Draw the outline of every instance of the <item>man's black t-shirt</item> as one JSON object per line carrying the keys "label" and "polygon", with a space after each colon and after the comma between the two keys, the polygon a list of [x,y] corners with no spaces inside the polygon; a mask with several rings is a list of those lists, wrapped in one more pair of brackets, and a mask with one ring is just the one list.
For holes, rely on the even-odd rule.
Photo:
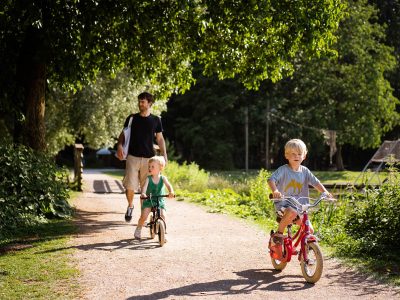
{"label": "man's black t-shirt", "polygon": [[155,155],[153,145],[155,134],[163,131],[161,119],[157,116],[151,114],[147,117],[139,116],[141,114],[137,113],[129,116],[124,123],[124,127],[127,127],[129,122],[130,117],[133,116],[131,128],[131,134],[129,147],[128,154],[138,157],[142,157],[149,158]]}

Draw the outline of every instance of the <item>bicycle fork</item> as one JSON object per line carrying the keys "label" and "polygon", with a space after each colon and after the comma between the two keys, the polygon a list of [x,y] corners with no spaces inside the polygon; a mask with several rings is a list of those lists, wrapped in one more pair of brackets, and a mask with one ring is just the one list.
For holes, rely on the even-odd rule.
{"label": "bicycle fork", "polygon": [[301,255],[302,255],[304,260],[307,264],[309,263],[308,254],[306,250],[307,243],[308,244],[313,242],[317,242],[317,240],[315,236],[310,232],[310,221],[307,214],[305,214],[303,215],[304,221],[304,232],[302,237],[301,238],[301,250],[299,254],[299,260],[301,260]]}

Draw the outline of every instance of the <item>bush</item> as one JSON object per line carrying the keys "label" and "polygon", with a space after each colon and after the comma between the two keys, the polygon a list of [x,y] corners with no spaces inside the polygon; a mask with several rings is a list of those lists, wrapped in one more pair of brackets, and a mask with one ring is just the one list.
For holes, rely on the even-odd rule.
{"label": "bush", "polygon": [[390,184],[384,184],[380,189],[367,191],[364,197],[357,203],[346,222],[345,227],[349,235],[359,242],[359,250],[364,253],[371,254],[383,254],[390,252],[397,251],[400,246],[400,240],[397,238],[400,231],[400,187],[398,184],[394,185]]}
{"label": "bush", "polygon": [[201,192],[206,190],[209,178],[209,174],[205,171],[199,168],[199,166],[194,163],[188,165],[185,163],[182,165],[177,164],[179,163],[173,161],[169,161],[167,166],[163,172],[171,183],[175,189],[180,189],[193,192]]}
{"label": "bush", "polygon": [[227,185],[226,189],[222,187],[218,189],[208,189],[200,193],[182,193],[182,196],[192,199],[191,201],[205,205],[209,207],[209,212],[214,212],[231,213],[244,218],[248,218],[258,220],[267,218],[275,215],[272,201],[269,200],[268,196],[270,192],[267,182],[268,176],[268,172],[264,170],[261,170],[257,177],[251,179],[247,182],[249,187],[246,193],[239,194]]}
{"label": "bush", "polygon": [[325,243],[335,247],[336,253],[341,256],[356,257],[364,256],[373,257],[379,256],[386,259],[395,253],[397,253],[400,246],[400,240],[396,237],[400,231],[400,189],[398,171],[392,170],[390,179],[378,189],[368,189],[363,193],[352,193],[344,194],[338,202],[334,204],[322,203],[319,210],[313,215],[312,220],[316,227],[320,232],[324,242]]}
{"label": "bush", "polygon": [[38,218],[42,218],[65,217],[70,215],[72,211],[67,201],[68,197],[67,183],[63,179],[65,175],[52,161],[43,154],[35,152],[23,146],[1,145],[0,151],[0,232],[31,222]]}
{"label": "bush", "polygon": [[270,175],[266,170],[261,169],[257,177],[250,180],[249,184],[250,188],[249,190],[250,194],[250,206],[255,208],[254,214],[257,216],[267,217],[271,217],[275,218],[275,212],[273,202],[269,199],[269,195],[271,192],[267,181]]}

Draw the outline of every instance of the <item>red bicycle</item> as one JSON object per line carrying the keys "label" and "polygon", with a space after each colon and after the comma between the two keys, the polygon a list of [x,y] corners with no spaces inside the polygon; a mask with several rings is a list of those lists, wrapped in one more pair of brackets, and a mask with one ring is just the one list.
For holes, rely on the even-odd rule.
{"label": "red bicycle", "polygon": [[[311,223],[308,216],[308,209],[316,206],[324,199],[329,199],[324,193],[317,199],[302,197],[297,199],[293,197],[285,197],[277,199],[272,198],[273,202],[285,201],[298,212],[298,214],[303,216],[301,225],[298,231],[292,237],[292,224],[287,225],[287,235],[283,235],[283,256],[280,258],[271,246],[272,241],[272,237],[275,233],[272,229],[269,244],[270,253],[272,264],[275,270],[283,270],[291,259],[292,255],[298,255],[298,259],[300,262],[302,274],[306,281],[310,283],[316,283],[321,277],[323,270],[323,256],[317,241],[317,237],[311,232]],[[297,200],[304,199],[316,200],[313,204],[302,204]],[[300,244],[300,248],[298,251],[297,249]]]}

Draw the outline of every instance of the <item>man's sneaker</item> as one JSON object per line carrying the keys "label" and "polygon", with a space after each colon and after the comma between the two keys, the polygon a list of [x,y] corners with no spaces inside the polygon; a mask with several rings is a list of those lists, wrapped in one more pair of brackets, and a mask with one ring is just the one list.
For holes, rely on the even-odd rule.
{"label": "man's sneaker", "polygon": [[135,239],[141,240],[139,239],[141,239],[141,228],[137,227],[136,228],[134,234]]}
{"label": "man's sneaker", "polygon": [[125,215],[125,220],[126,222],[130,222],[132,219],[133,207],[128,207]]}

